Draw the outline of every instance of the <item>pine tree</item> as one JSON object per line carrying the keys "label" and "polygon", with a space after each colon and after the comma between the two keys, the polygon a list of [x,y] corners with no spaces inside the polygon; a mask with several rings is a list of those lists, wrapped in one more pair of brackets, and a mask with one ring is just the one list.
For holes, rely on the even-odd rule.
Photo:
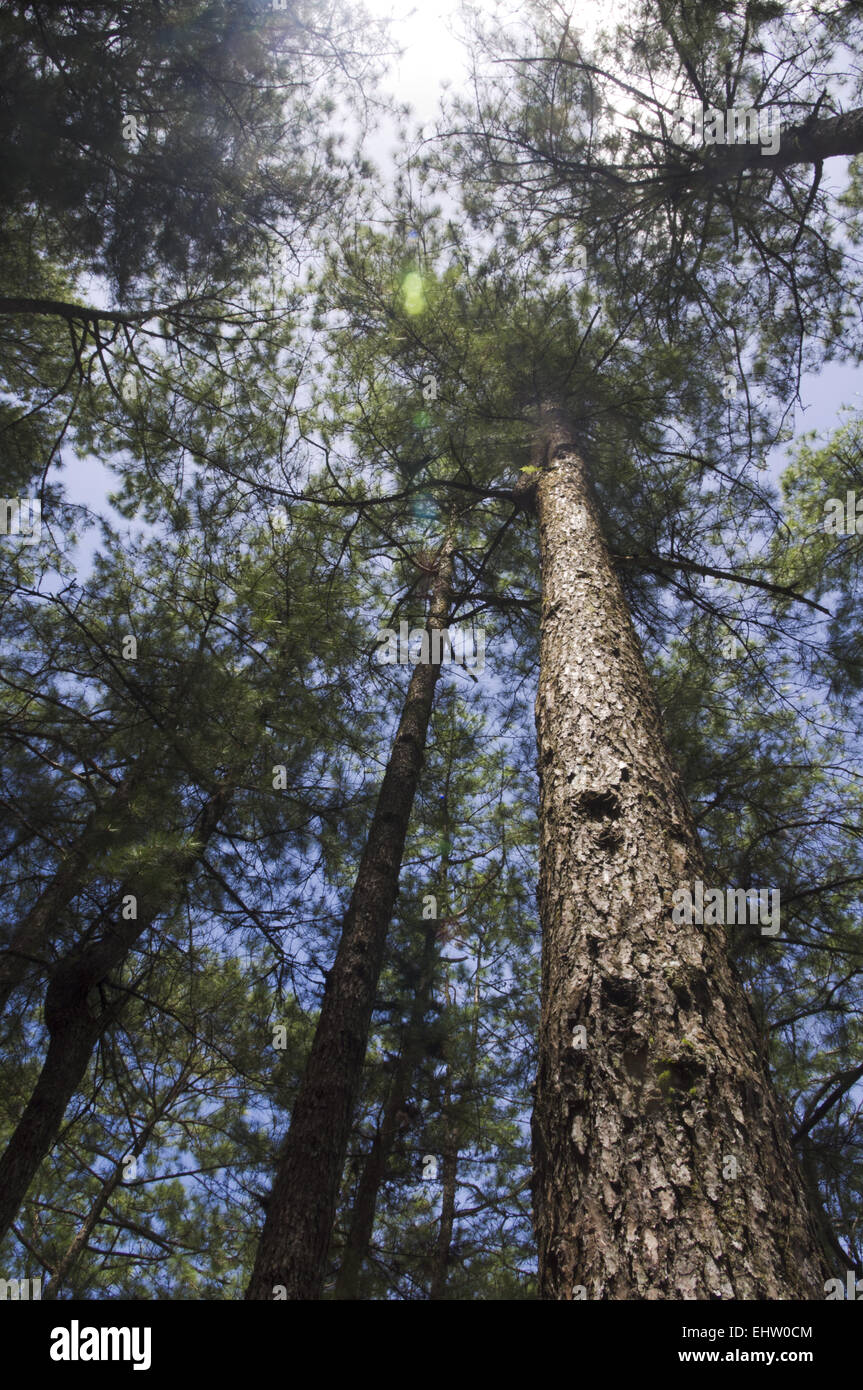
{"label": "pine tree", "polygon": [[446,538],[436,557],[427,621],[428,659],[417,664],[412,674],[332,968],[328,974],[318,1026],[282,1150],[247,1298],[320,1298],[326,1259],[376,990],[381,970],[386,936],[397,892],[402,853],[422,761],[442,652],[431,649],[435,634],[448,627],[453,585],[452,539]]}
{"label": "pine tree", "polygon": [[566,418],[547,410],[537,453],[537,503],[543,563],[543,634],[537,714],[542,820],[540,907],[543,924],[543,1008],[534,1128],[534,1172],[541,1296],[607,1298],[816,1297],[821,1295],[827,1268],[745,998],[728,965],[722,923],[693,928],[691,916],[674,930],[673,897],[681,885],[709,881],[692,816],[666,749],[651,686],[590,496],[588,477]]}

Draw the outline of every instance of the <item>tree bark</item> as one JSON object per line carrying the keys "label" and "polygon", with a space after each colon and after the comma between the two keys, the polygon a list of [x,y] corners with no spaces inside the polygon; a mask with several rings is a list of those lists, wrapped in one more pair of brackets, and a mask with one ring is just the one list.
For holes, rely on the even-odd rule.
{"label": "tree bark", "polygon": [[[322,1295],[328,1249],[386,939],[396,895],[403,849],[423,758],[439,665],[431,661],[415,666],[342,930],[339,947],[327,980],[315,1035],[280,1156],[253,1272],[246,1295],[248,1300],[270,1300],[278,1287],[288,1300],[314,1300]],[[452,577],[451,539],[447,539],[439,556],[429,608],[427,631],[447,628]]]}
{"label": "tree bark", "polygon": [[853,156],[863,152],[863,109],[857,109],[781,131],[779,147],[774,154],[765,153],[759,146],[741,143],[712,147],[701,170],[689,171],[684,180],[690,188],[715,185],[746,171],[761,169],[768,172],[802,163],[819,164],[826,159],[838,156]]}
{"label": "tree bark", "polygon": [[227,783],[209,798],[198,818],[192,849],[180,853],[174,863],[166,866],[164,881],[150,903],[140,901],[138,918],[105,924],[109,928],[102,938],[63,958],[52,972],[46,993],[44,1012],[50,1042],[36,1086],[0,1160],[0,1240],[6,1234],[41,1164],[55,1142],[68,1103],[82,1083],[95,1044],[123,1006],[123,993],[104,1005],[100,988],[121,964],[138,939],[167,908],[196,865],[220,821],[232,792]]}
{"label": "tree bark", "polygon": [[53,979],[46,994],[45,1011],[49,1029],[49,1046],[35,1088],[0,1160],[0,1239],[7,1233],[43,1160],[54,1144],[68,1103],[81,1082],[97,1039],[109,1021],[104,1010],[94,1011],[80,1000],[66,1019],[62,1019],[63,980],[60,976],[56,991]]}
{"label": "tree bark", "polygon": [[47,315],[60,317],[70,322],[80,322],[96,324],[101,321],[128,327],[141,325],[166,310],[155,310],[139,313],[131,313],[98,309],[91,306],[84,306],[66,301],[49,298],[38,298],[19,296],[0,296],[0,315]]}
{"label": "tree bark", "polygon": [[728,959],[724,926],[676,925],[672,920],[672,891],[709,880],[691,812],[668,753],[646,668],[590,493],[587,471],[565,417],[546,406],[535,455],[543,588],[540,673],[536,712],[541,795],[540,908],[543,936],[539,1063],[533,1122],[535,1220],[542,1299],[820,1299],[828,1276],[805,1191],[763,1058],[750,1006]]}
{"label": "tree bark", "polygon": [[438,923],[430,920],[426,926],[419,977],[400,1053],[380,1122],[365,1160],[352,1207],[350,1225],[334,1292],[336,1300],[356,1300],[359,1296],[362,1270],[371,1243],[378,1194],[398,1130],[397,1117],[404,1109],[422,1049],[425,1017],[430,1001],[435,961]]}

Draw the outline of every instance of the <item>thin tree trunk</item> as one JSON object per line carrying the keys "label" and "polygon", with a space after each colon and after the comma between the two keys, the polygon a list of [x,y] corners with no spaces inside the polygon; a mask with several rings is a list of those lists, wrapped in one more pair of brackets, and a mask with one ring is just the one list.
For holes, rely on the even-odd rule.
{"label": "thin tree trunk", "polygon": [[[444,1134],[441,1209],[431,1271],[429,1301],[445,1299],[451,1253],[457,1188],[457,1179],[460,1144],[459,1126],[453,1112],[452,1063],[448,1054],[452,1049],[444,1048],[447,1071],[443,1106]],[[477,965],[474,989],[474,1015],[471,1033],[470,1062],[462,1083],[462,1095],[472,1091],[475,1083],[478,1039],[479,1005],[479,987],[482,943],[480,936],[477,957]],[[444,997],[447,1008],[456,1002],[457,993],[455,985],[451,998],[445,957],[444,964]],[[448,823],[450,779],[448,774],[445,796],[444,814]],[[449,859],[442,864],[442,878],[448,892]]]}
{"label": "thin tree trunk", "polygon": [[[271,1300],[277,1288],[291,1301],[321,1298],[331,1232],[388,929],[395,901],[405,840],[422,763],[439,667],[432,661],[415,666],[344,923],[338,951],[325,988],[319,1020],[282,1149],[246,1299]],[[439,555],[429,608],[428,631],[447,628],[452,576],[452,545],[448,537]]]}
{"label": "thin tree trunk", "polygon": [[[44,1295],[45,1301],[55,1300],[87,1245],[88,1241],[112,1195],[123,1179],[122,1163],[118,1162],[103,1184],[89,1211],[64,1254],[52,1272],[51,1279]],[[187,1080],[191,1071],[191,1062],[187,1062],[163,1099],[140,1131],[127,1153],[137,1158],[141,1155],[161,1119],[165,1116]]]}
{"label": "thin tree trunk", "polygon": [[[442,1189],[442,1203],[430,1284],[429,1300],[433,1301],[445,1298],[455,1215],[458,1165],[460,1151],[458,1126],[452,1112],[452,1069],[448,1063],[444,1108],[446,1135],[443,1156]],[[477,965],[474,990],[474,1015],[471,1033],[470,1063],[463,1082],[462,1094],[474,1090],[478,1049],[479,995],[482,943],[480,938],[477,954]],[[447,1003],[451,1002],[447,988]]]}
{"label": "thin tree trunk", "polygon": [[338,1300],[356,1300],[359,1296],[361,1272],[371,1244],[378,1193],[386,1172],[395,1139],[398,1133],[398,1116],[404,1109],[422,1050],[425,1016],[429,1006],[436,958],[438,923],[430,920],[426,925],[419,976],[399,1056],[380,1122],[365,1160],[352,1207],[349,1230],[333,1295]]}
{"label": "thin tree trunk", "polygon": [[539,1065],[533,1121],[535,1222],[538,1240],[540,1296],[546,1299],[823,1299],[826,1268],[784,1122],[763,1063],[751,1009],[727,956],[724,926],[676,925],[672,920],[672,891],[708,880],[693,819],[664,743],[661,723],[628,608],[602,535],[585,468],[565,418],[546,407],[535,456],[543,588],[539,690],[536,707],[541,795],[540,907],[543,935]]}
{"label": "thin tree trunk", "polygon": [[[458,1157],[458,1141],[452,1115],[452,1070],[448,1046],[444,1046],[444,1059],[447,1067],[442,1110],[444,1130],[441,1209],[431,1269],[429,1301],[436,1301],[443,1298],[446,1284],[454,1219]],[[441,884],[445,899],[449,901],[449,858],[452,848],[449,824],[449,799],[451,772],[450,766],[443,795],[444,837],[444,849],[441,866]],[[451,999],[449,985],[449,972],[444,961],[443,972],[444,1007],[448,1010],[455,1001],[455,988]]]}
{"label": "thin tree trunk", "polygon": [[79,837],[66,851],[52,878],[38,898],[12,932],[0,952],[0,1013],[4,1009],[12,992],[26,977],[33,963],[39,961],[44,953],[49,936],[63,912],[94,877],[94,853],[104,847],[106,826],[115,815],[127,813],[130,796],[137,779],[134,772],[109,796],[108,801],[91,812]]}
{"label": "thin tree trunk", "polygon": [[459,1152],[457,1134],[450,1115],[452,1097],[451,1074],[448,1071],[444,1109],[447,1119],[446,1141],[443,1156],[441,1210],[430,1281],[429,1300],[434,1301],[443,1299],[445,1294],[454,1222]]}
{"label": "thin tree trunk", "polygon": [[9,1228],[41,1164],[56,1140],[67,1105],[82,1083],[95,1044],[123,1006],[123,994],[104,1006],[100,989],[110,973],[118,968],[141,935],[165,912],[199,860],[219,824],[232,791],[227,784],[210,797],[198,818],[192,850],[180,853],[173,865],[166,865],[165,880],[152,896],[159,901],[138,901],[138,919],[109,923],[106,936],[61,960],[50,977],[43,1009],[50,1042],[36,1086],[0,1161],[0,1240]]}

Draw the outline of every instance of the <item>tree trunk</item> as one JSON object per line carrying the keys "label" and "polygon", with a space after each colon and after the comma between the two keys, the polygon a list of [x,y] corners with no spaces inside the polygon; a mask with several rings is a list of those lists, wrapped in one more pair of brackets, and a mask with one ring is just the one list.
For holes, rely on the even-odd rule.
{"label": "tree trunk", "polygon": [[863,109],[858,108],[838,115],[783,129],[779,149],[770,155],[758,146],[742,144],[708,148],[709,152],[703,162],[703,168],[691,172],[685,179],[686,188],[710,187],[738,176],[743,172],[760,169],[768,173],[800,163],[819,164],[828,158],[859,155],[863,150]]}
{"label": "tree trunk", "polygon": [[435,1250],[433,1260],[429,1296],[430,1302],[444,1299],[446,1286],[455,1213],[458,1162],[459,1154],[457,1132],[449,1114],[452,1100],[451,1085],[451,1075],[448,1075],[445,1102],[445,1113],[447,1117],[447,1136],[443,1156],[441,1209]]}
{"label": "tree trunk", "polygon": [[361,1272],[371,1243],[378,1192],[385,1175],[394,1141],[398,1133],[398,1116],[406,1104],[423,1045],[425,1015],[429,1006],[436,955],[438,923],[430,920],[426,926],[419,977],[397,1065],[395,1069],[381,1120],[365,1160],[352,1207],[349,1230],[333,1296],[338,1300],[356,1300],[359,1296]]}
{"label": "tree trunk", "polygon": [[[276,1289],[291,1301],[321,1298],[331,1232],[388,928],[397,893],[403,848],[423,758],[439,665],[431,661],[414,667],[395,741],[380,790],[333,967],[329,972],[316,1031],[281,1153],[246,1299],[272,1300]],[[439,556],[429,609],[428,631],[447,628],[452,571],[451,540],[447,540]]]}
{"label": "tree trunk", "polygon": [[[88,1244],[89,1239],[112,1195],[123,1179],[122,1164],[118,1162],[103,1184],[89,1211],[64,1254],[52,1272],[51,1279],[44,1295],[45,1300],[56,1300],[64,1285]],[[190,1060],[183,1066],[179,1075],[169,1088],[165,1097],[157,1106],[124,1156],[140,1157],[160,1122],[164,1117],[188,1080],[192,1068]]]}
{"label": "tree trunk", "polygon": [[0,953],[0,1013],[4,1010],[10,996],[17,986],[26,978],[31,967],[44,953],[50,932],[68,905],[92,880],[96,872],[94,861],[104,849],[107,840],[106,827],[114,816],[127,814],[130,797],[139,779],[134,771],[105,803],[91,812],[79,837],[66,851],[52,878],[33,905],[14,929]]}
{"label": "tree trunk", "polygon": [[661,722],[629,612],[602,535],[585,468],[565,418],[546,407],[535,456],[543,586],[540,674],[536,711],[541,795],[540,908],[543,936],[539,1064],[533,1120],[535,1221],[538,1240],[540,1296],[546,1299],[820,1299],[828,1275],[787,1133],[763,1060],[749,1003],[728,961],[724,926],[676,925],[672,920],[672,891],[708,880],[693,819],[664,743]]}
{"label": "tree trunk", "polygon": [[166,865],[164,882],[151,896],[159,901],[139,902],[137,919],[106,923],[107,935],[62,959],[52,972],[46,993],[44,1012],[49,1035],[49,1046],[36,1086],[0,1160],[0,1240],[6,1234],[41,1164],[55,1142],[68,1103],[83,1081],[94,1046],[122,1007],[123,993],[105,1006],[100,991],[109,974],[119,967],[138,939],[166,909],[196,865],[220,821],[232,792],[227,783],[208,800],[198,818],[191,851],[181,852],[174,864]]}
{"label": "tree trunk", "polygon": [[58,1002],[52,991],[53,979],[46,995],[45,1010],[49,1025],[49,1046],[35,1088],[0,1160],[0,1239],[7,1233],[43,1160],[53,1147],[69,1100],[80,1085],[96,1042],[108,1021],[104,1010],[94,1013],[82,1001],[62,1023],[54,1008]]}

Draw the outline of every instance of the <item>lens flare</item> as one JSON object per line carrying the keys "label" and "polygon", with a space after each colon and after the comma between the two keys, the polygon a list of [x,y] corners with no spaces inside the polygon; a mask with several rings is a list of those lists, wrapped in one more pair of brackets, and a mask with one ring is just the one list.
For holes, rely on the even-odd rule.
{"label": "lens flare", "polygon": [[402,284],[402,294],[406,313],[413,316],[422,313],[426,307],[422,276],[418,272],[413,271],[407,274]]}

